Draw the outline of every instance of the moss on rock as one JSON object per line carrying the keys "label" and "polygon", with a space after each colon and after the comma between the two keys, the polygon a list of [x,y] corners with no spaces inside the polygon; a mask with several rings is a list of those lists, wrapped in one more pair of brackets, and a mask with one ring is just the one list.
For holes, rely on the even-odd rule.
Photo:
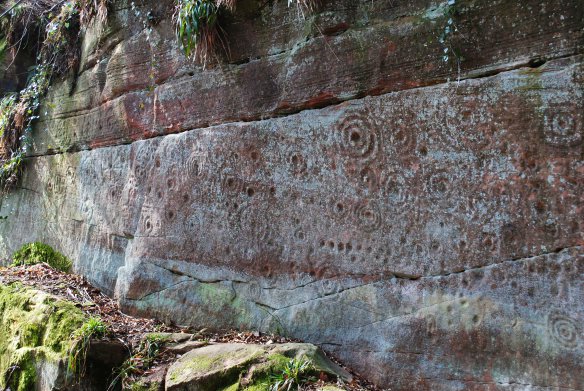
{"label": "moss on rock", "polygon": [[186,354],[169,368],[166,384],[168,389],[181,389],[183,385],[195,382],[204,383],[201,389],[216,390],[228,387],[236,381],[242,371],[262,357],[263,351],[260,347],[255,345],[235,344],[217,344],[194,350]]}
{"label": "moss on rock", "polygon": [[[68,351],[72,343],[72,333],[83,325],[86,319],[84,314],[71,303],[57,298],[43,292],[16,283],[9,285],[0,285],[0,389],[8,388],[19,391],[34,389],[34,385],[39,381],[38,375],[43,367],[42,375],[52,377],[43,381],[54,384],[66,381],[63,371],[67,358]],[[46,370],[47,366],[51,366],[53,370]]]}
{"label": "moss on rock", "polygon": [[163,388],[160,382],[152,382],[138,381],[130,386],[129,390],[132,391],[157,391]]}
{"label": "moss on rock", "polygon": [[[313,345],[296,343],[277,345],[215,344],[193,350],[183,356],[169,368],[166,379],[167,390],[171,391],[195,389],[199,390],[246,391],[264,391],[280,379],[285,379],[292,374],[296,368],[297,381],[302,382],[312,377],[317,378],[322,371],[334,378],[340,378],[344,380],[350,380],[350,375],[325,357],[320,349]],[[303,362],[308,365],[295,365]]]}
{"label": "moss on rock", "polygon": [[13,261],[13,266],[30,265],[41,263],[46,263],[53,268],[65,272],[69,272],[72,266],[72,262],[67,257],[55,250],[49,245],[39,242],[36,242],[30,243],[24,245],[12,255]]}

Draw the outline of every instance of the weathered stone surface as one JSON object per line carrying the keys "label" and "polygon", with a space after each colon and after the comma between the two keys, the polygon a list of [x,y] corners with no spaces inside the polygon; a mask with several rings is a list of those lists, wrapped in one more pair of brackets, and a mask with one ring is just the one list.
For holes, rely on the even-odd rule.
{"label": "weathered stone surface", "polygon": [[193,334],[185,333],[177,333],[157,332],[152,333],[148,333],[144,335],[144,339],[150,339],[155,340],[161,342],[165,344],[172,344],[181,343],[189,341],[193,338]]}
{"label": "weathered stone surface", "polygon": [[331,1],[320,14],[298,22],[280,1],[253,16],[253,3],[241,8],[228,29],[242,39],[232,45],[232,63],[204,70],[187,64],[178,53],[162,3],[157,9],[163,20],[148,34],[121,2],[106,36],[100,40],[88,33],[84,45],[82,71],[75,83],[57,85],[35,137],[36,154],[67,149],[94,150],[29,158],[21,188],[1,202],[0,249],[5,256],[25,242],[41,239],[75,259],[75,268],[110,295],[115,293],[127,311],[192,326],[245,327],[282,333],[320,344],[378,384],[397,390],[584,389],[584,371],[584,277],[584,65],[582,57],[583,11],[581,1],[461,2],[457,23],[463,37],[475,37],[464,48],[460,82],[442,83],[459,72],[441,60],[442,50],[434,39],[444,27],[443,6],[425,1]]}
{"label": "weathered stone surface", "polygon": [[240,374],[246,367],[251,365],[263,355],[263,349],[257,345],[234,344],[218,344],[195,350],[183,356],[168,369],[166,380],[166,387],[167,391],[180,390],[216,390],[227,387],[236,382]]}
{"label": "weathered stone surface", "polygon": [[549,63],[535,70],[522,69],[483,79],[390,94],[273,120],[227,125],[92,151],[31,159],[22,188],[3,203],[3,213],[12,212],[2,226],[4,248],[17,248],[25,238],[7,233],[28,232],[26,240],[47,240],[77,259],[76,268],[108,292],[116,292],[127,311],[198,326],[252,327],[281,332],[324,345],[379,383],[406,390],[411,382],[450,389],[472,385],[523,383],[581,388],[582,370],[582,238],[582,63],[576,58]]}
{"label": "weathered stone surface", "polygon": [[188,341],[179,343],[171,344],[166,344],[165,349],[173,353],[179,354],[183,354],[194,349],[207,345],[207,343],[199,341]]}
{"label": "weathered stone surface", "polygon": [[[57,150],[84,149],[116,144],[228,122],[266,118],[364,96],[434,84],[457,78],[469,78],[581,53],[584,36],[584,11],[580,0],[491,1],[487,2],[457,1],[454,20],[459,32],[450,36],[445,44],[439,44],[438,38],[447,26],[446,4],[427,0],[405,1],[374,1],[332,0],[318,13],[306,19],[299,18],[295,9],[286,7],[286,1],[278,1],[267,7],[264,2],[241,1],[236,19],[224,23],[233,62],[204,71],[187,63],[177,47],[168,2],[142,2],[141,17],[136,17],[123,0],[116,2],[118,10],[112,13],[111,26],[102,37],[94,37],[90,31],[84,47],[82,73],[74,80],[55,89],[36,137],[36,154]],[[457,50],[464,59],[459,70],[454,55],[446,63],[443,59],[445,45]],[[150,10],[161,18],[160,24],[144,29],[145,16]]]}
{"label": "weathered stone surface", "polygon": [[161,366],[150,370],[148,374],[139,379],[136,383],[132,384],[132,391],[164,391],[165,389],[164,383],[167,370],[167,366]]}
{"label": "weathered stone surface", "polygon": [[231,389],[254,390],[267,389],[270,375],[282,372],[283,366],[293,358],[301,362],[308,360],[311,364],[311,372],[316,373],[321,372],[346,381],[351,379],[350,375],[323,355],[321,351],[315,345],[290,343],[279,345],[259,345],[230,343],[232,344],[215,344],[193,350],[183,356],[170,366],[167,373],[165,387],[166,391],[211,391],[225,389]]}
{"label": "weathered stone surface", "polygon": [[161,349],[177,354],[183,354],[191,350],[207,345],[207,342],[194,340],[194,335],[186,333],[149,333],[144,335],[143,340],[155,341]]}

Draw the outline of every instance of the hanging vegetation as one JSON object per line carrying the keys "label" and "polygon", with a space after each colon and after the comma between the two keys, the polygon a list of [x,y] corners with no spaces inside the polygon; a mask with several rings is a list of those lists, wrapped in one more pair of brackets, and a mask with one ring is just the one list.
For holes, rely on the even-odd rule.
{"label": "hanging vegetation", "polygon": [[[78,66],[79,56],[79,32],[96,18],[103,23],[107,17],[108,0],[12,0],[0,5],[0,62],[4,56],[15,59],[20,51],[25,49],[36,57],[34,66],[29,70],[27,83],[22,90],[0,97],[0,192],[4,192],[14,187],[19,177],[26,154],[31,145],[32,124],[37,118],[41,100],[46,94],[53,78],[64,74]],[[226,51],[226,46],[219,33],[218,16],[221,12],[234,12],[238,0],[175,0],[175,18],[177,38],[187,56],[204,64],[213,56],[220,44]],[[318,0],[287,0],[289,6],[295,4],[303,16],[306,11],[314,10]]]}
{"label": "hanging vegetation", "polygon": [[21,170],[23,159],[31,143],[30,137],[32,129],[32,123],[36,119],[41,100],[47,92],[52,78],[64,74],[78,65],[78,43],[80,27],[87,24],[95,17],[105,20],[107,16],[107,0],[17,0],[2,5],[0,9],[1,18],[0,23],[0,56],[8,54],[10,58],[16,58],[19,51],[25,48],[36,55],[36,63],[30,71],[26,85],[21,91],[2,97],[0,101],[0,191],[6,191],[15,185]]}
{"label": "hanging vegetation", "polygon": [[[219,13],[223,10],[233,12],[237,4],[237,0],[176,0],[176,8],[174,17],[176,26],[176,34],[186,56],[196,61],[206,64],[209,59],[216,54],[216,50],[219,44],[226,50],[226,46],[221,38],[220,31],[220,27],[217,23]],[[303,16],[306,11],[313,11],[318,3],[318,0],[287,0],[289,6],[295,4]]]}
{"label": "hanging vegetation", "polygon": [[180,43],[187,57],[193,58],[199,60],[205,63],[210,55],[212,55],[219,39],[216,23],[219,10],[221,6],[225,6],[234,7],[235,0],[178,0],[175,17],[176,23],[176,32]]}

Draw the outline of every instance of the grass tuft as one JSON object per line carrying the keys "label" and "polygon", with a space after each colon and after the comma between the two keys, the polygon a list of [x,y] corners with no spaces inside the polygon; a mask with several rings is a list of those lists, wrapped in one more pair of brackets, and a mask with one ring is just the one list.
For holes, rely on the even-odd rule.
{"label": "grass tuft", "polygon": [[79,329],[72,335],[73,339],[73,342],[68,354],[68,370],[69,374],[82,377],[84,374],[87,352],[89,348],[91,339],[102,338],[107,334],[107,327],[101,319],[94,317],[92,317]]}
{"label": "grass tuft", "polygon": [[152,365],[159,354],[161,348],[164,343],[164,339],[160,336],[155,334],[150,334],[141,342],[137,350],[133,352],[129,358],[117,369],[117,373],[115,377],[108,387],[108,391],[115,389],[117,384],[121,382],[122,389],[127,390],[134,389],[137,385],[140,378]]}
{"label": "grass tuft", "polygon": [[313,382],[317,380],[310,375],[314,368],[314,366],[311,360],[295,358],[288,361],[280,373],[272,374],[270,377],[269,391],[288,391],[301,389],[302,385],[308,382]]}
{"label": "grass tuft", "polygon": [[[211,58],[216,56],[216,51],[220,43],[226,53],[228,52],[227,48],[221,36],[218,21],[221,10],[234,11],[237,4],[237,0],[176,0],[176,6],[174,18],[177,38],[186,56],[205,65]],[[288,0],[288,6],[295,4],[298,9],[303,18],[307,12],[315,12],[321,0]]]}

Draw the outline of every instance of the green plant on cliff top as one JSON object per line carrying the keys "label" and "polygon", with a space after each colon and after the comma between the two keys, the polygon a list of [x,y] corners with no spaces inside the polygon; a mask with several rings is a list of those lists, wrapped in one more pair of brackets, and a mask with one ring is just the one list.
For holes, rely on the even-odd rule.
{"label": "green plant on cliff top", "polygon": [[217,18],[219,7],[215,0],[179,0],[177,6],[175,20],[176,18],[176,33],[186,56],[201,60],[207,62],[207,56],[211,54],[215,47],[219,38],[216,26]]}
{"label": "green plant on cliff top", "polygon": [[55,250],[49,245],[39,242],[32,243],[29,243],[24,245],[12,255],[13,262],[11,266],[32,265],[40,263],[45,263],[57,270],[65,272],[69,272],[72,266],[72,262],[67,257]]}
{"label": "green plant on cliff top", "polygon": [[35,115],[40,105],[40,100],[48,88],[50,79],[49,67],[40,65],[34,69],[25,88],[19,93],[18,100],[14,94],[4,98],[0,106],[0,186],[5,189],[9,188],[15,184],[22,167],[23,158],[26,154],[31,143],[32,122],[39,117]]}
{"label": "green plant on cliff top", "polygon": [[[224,49],[227,49],[219,33],[218,25],[217,21],[221,10],[232,11],[235,9],[237,0],[176,0],[176,8],[174,17],[176,26],[176,34],[179,42],[186,56],[195,60],[201,61],[205,65],[208,59],[215,54],[216,47],[220,42]],[[319,0],[288,0],[288,5],[296,4],[303,16],[305,10],[314,10]]]}

